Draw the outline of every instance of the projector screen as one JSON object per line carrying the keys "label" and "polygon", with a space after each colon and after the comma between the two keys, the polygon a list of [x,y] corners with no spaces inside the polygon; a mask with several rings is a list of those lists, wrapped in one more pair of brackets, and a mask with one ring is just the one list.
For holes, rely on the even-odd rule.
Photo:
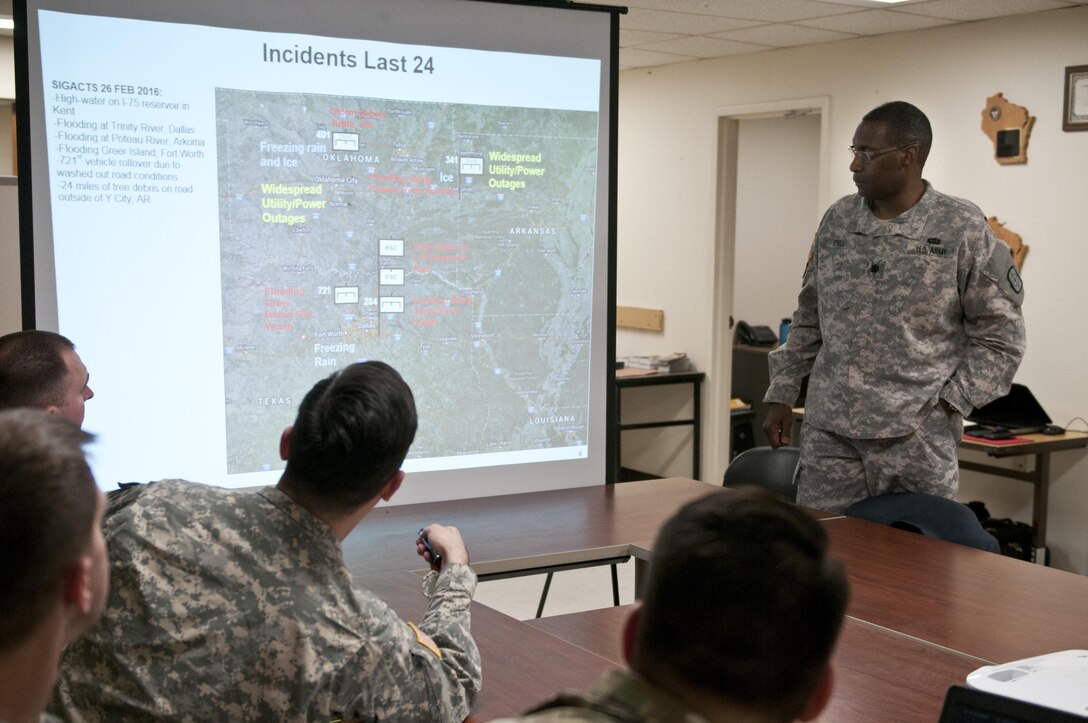
{"label": "projector screen", "polygon": [[173,477],[237,488],[275,483],[282,470],[277,441],[314,382],[356,360],[381,359],[397,368],[414,390],[421,425],[404,470],[410,475],[396,502],[435,500],[604,483],[614,473],[608,427],[614,377],[614,117],[617,8],[493,3],[473,0],[231,0],[152,1],[16,0],[16,59],[25,326],[58,331],[73,340],[92,377],[84,428],[98,435],[91,459],[101,487]]}

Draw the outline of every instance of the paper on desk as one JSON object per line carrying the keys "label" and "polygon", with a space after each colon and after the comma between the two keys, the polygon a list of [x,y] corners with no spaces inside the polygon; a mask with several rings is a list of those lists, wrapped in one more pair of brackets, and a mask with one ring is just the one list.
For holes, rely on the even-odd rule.
{"label": "paper on desk", "polygon": [[653,369],[645,369],[629,367],[624,367],[626,368],[616,370],[615,374],[617,378],[642,376],[645,375],[653,375],[657,373],[657,370]]}

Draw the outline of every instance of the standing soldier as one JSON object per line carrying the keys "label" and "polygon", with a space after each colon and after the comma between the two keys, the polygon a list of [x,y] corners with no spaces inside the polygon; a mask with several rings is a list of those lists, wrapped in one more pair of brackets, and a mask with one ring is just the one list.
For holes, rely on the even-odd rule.
{"label": "standing soldier", "polygon": [[862,498],[892,492],[924,492],[954,499],[958,485],[957,445],[962,436],[962,418],[977,408],[1007,393],[1026,346],[1021,308],[1023,287],[1008,247],[996,240],[980,210],[972,203],[937,192],[921,175],[933,139],[929,119],[915,106],[897,100],[866,113],[854,135],[850,168],[859,193],[840,199],[826,212],[814,240],[787,343],[769,355],[771,384],[763,400],[770,404],[764,428],[774,448],[790,443],[792,411],[803,378],[810,373],[802,438],[798,503],[839,513]]}

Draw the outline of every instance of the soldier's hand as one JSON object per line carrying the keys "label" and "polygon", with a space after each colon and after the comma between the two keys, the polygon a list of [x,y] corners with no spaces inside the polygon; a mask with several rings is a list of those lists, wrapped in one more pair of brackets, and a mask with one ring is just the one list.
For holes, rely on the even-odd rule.
{"label": "soldier's hand", "polygon": [[763,426],[763,430],[768,438],[772,449],[788,445],[791,440],[793,417],[792,409],[789,405],[780,403],[773,403],[768,406],[767,414]]}
{"label": "soldier's hand", "polygon": [[[435,569],[439,568],[434,556],[439,556],[441,563],[469,563],[469,554],[458,528],[436,524],[432,524],[422,529],[417,542],[417,553]],[[425,539],[430,546],[429,551],[423,543]]]}

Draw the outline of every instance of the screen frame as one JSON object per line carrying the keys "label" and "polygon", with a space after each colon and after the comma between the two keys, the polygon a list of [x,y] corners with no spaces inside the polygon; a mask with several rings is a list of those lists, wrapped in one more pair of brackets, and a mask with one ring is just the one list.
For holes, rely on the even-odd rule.
{"label": "screen frame", "polygon": [[[464,6],[501,5],[560,11],[584,11],[609,14],[609,43],[606,68],[602,72],[604,102],[601,111],[606,114],[606,161],[608,178],[606,183],[605,224],[607,238],[604,245],[607,254],[604,309],[599,320],[598,304],[594,304],[593,324],[606,324],[603,357],[591,360],[593,383],[604,376],[604,408],[607,419],[590,421],[603,441],[602,479],[580,480],[575,484],[563,474],[557,474],[553,484],[542,486],[538,483],[521,489],[492,481],[470,490],[460,489],[437,494],[420,494],[418,489],[397,496],[400,503],[558,488],[582,484],[611,483],[618,478],[617,444],[619,431],[614,419],[616,399],[615,376],[615,323],[617,223],[617,128],[619,61],[619,15],[626,13],[626,8],[579,3],[533,2],[526,0],[448,0],[442,4],[456,3]],[[28,34],[28,13],[57,6],[54,0],[15,0],[13,4],[15,19],[14,35],[17,97],[25,100],[16,104],[17,126],[16,146],[20,162],[19,186],[20,266],[23,325],[25,329],[42,328],[57,331],[57,308],[43,308],[40,292],[42,274],[53,274],[54,262],[51,246],[36,245],[35,213],[43,213],[34,203],[35,172],[35,143],[41,143],[32,131],[36,120],[41,123],[44,114],[31,101],[32,66],[36,61],[39,81],[41,76],[40,60],[30,61],[31,43]],[[77,12],[84,14],[118,16],[112,4],[108,7],[88,8],[80,7]],[[255,2],[237,2],[230,12],[243,16]],[[161,20],[172,16],[177,10],[155,8],[155,19]],[[428,37],[409,41],[418,44],[435,44],[438,39]],[[511,51],[516,50],[517,38],[507,40]],[[127,2],[129,6],[148,7],[143,3]],[[276,20],[287,25],[290,16]],[[343,6],[346,0],[328,0]],[[355,37],[345,32],[343,37]],[[595,348],[593,356],[600,357]]]}

